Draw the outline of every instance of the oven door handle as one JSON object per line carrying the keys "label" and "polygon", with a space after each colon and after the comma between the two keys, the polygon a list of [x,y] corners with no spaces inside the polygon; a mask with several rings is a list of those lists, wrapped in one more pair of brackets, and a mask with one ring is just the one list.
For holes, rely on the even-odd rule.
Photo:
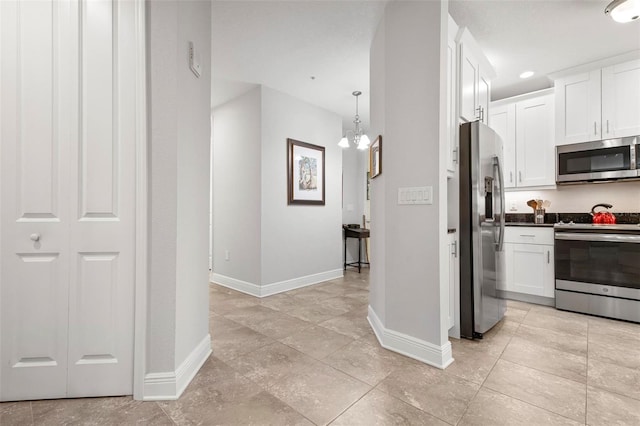
{"label": "oven door handle", "polygon": [[625,243],[631,243],[640,244],[640,235],[612,234],[584,233],[576,233],[563,232],[555,234],[555,240],[593,241],[600,242]]}

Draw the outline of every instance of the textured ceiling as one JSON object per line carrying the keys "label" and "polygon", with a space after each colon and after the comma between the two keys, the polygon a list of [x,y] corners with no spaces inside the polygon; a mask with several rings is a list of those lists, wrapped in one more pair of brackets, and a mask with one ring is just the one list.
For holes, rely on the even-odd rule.
{"label": "textured ceiling", "polygon": [[[610,1],[588,0],[569,0],[555,1],[533,0],[498,1],[476,0],[452,0],[449,7],[450,13],[459,26],[467,26],[496,70],[497,77],[492,83],[492,99],[495,100],[553,86],[547,75],[572,67],[640,49],[640,21],[621,25],[604,15],[604,9]],[[536,75],[526,80],[519,79],[519,74],[528,70],[534,71]]]}
{"label": "textured ceiling", "polygon": [[[271,1],[214,1],[212,8],[213,84],[213,105],[217,106],[260,84],[279,90],[341,115],[345,126],[351,129],[355,106],[353,90],[361,90],[360,113],[366,130],[369,116],[369,49],[373,35],[383,13],[386,1],[327,1],[323,0]],[[547,75],[574,66],[617,55],[640,50],[640,22],[617,24],[602,13],[609,1],[591,0],[560,0],[554,1],[532,0],[451,0],[449,4],[450,13],[459,26],[468,26],[495,69],[498,77],[492,82],[492,96],[494,100],[552,86]],[[536,71],[534,77],[523,81],[517,76],[524,70]]]}

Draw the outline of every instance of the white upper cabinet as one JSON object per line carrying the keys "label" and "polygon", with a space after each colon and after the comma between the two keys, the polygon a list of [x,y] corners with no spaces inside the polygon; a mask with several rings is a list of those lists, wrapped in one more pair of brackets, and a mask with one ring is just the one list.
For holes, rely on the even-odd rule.
{"label": "white upper cabinet", "polygon": [[534,95],[526,95],[512,101],[506,100],[491,106],[490,125],[503,140],[504,154],[504,179],[506,188],[555,185],[555,165],[554,120],[554,97],[550,90],[546,90],[542,94]]}
{"label": "white upper cabinet", "polygon": [[556,122],[556,144],[566,144],[600,140],[601,98],[600,93],[601,82],[599,70],[568,77],[555,82]]}
{"label": "white upper cabinet", "polygon": [[455,173],[458,160],[458,120],[456,114],[456,95],[457,73],[457,45],[455,39],[458,29],[457,25],[450,16],[448,22],[447,65],[447,139],[448,143],[447,170],[450,176]]}
{"label": "white upper cabinet", "polygon": [[516,105],[516,144],[517,186],[542,186],[555,184],[555,148],[553,130],[554,108],[554,95],[548,95],[519,102]]}
{"label": "white upper cabinet", "polygon": [[602,131],[603,139],[640,135],[640,60],[607,67],[602,69]]}
{"label": "white upper cabinet", "polygon": [[479,63],[470,48],[462,44],[460,46],[461,64],[460,73],[460,117],[468,121],[473,121],[478,118],[478,101]]}
{"label": "white upper cabinet", "polygon": [[496,132],[503,142],[503,166],[504,182],[505,188],[512,188],[516,186],[516,131],[515,126],[516,122],[515,117],[516,110],[515,103],[502,105],[497,107],[491,106],[490,125]]}
{"label": "white upper cabinet", "polygon": [[479,76],[478,87],[478,108],[480,112],[479,120],[485,124],[488,124],[489,120],[490,89],[490,81],[487,75],[483,74],[483,68],[481,67]]}
{"label": "white upper cabinet", "polygon": [[555,81],[556,127],[556,141],[557,145],[576,143],[635,135],[640,134],[640,59],[613,66],[573,75]]}
{"label": "white upper cabinet", "polygon": [[478,120],[486,124],[488,123],[490,92],[490,80],[495,76],[495,72],[468,30],[464,29],[458,37],[460,61],[459,64],[459,100],[460,104],[459,113],[461,119],[468,122]]}

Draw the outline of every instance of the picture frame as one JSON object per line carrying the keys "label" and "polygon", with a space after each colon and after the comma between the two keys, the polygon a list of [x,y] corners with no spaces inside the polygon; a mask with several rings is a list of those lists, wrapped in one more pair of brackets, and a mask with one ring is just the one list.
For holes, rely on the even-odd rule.
{"label": "picture frame", "polygon": [[288,204],[291,205],[297,204],[302,205],[325,205],[325,147],[320,146],[288,138],[287,143],[287,182]]}
{"label": "picture frame", "polygon": [[382,170],[382,137],[383,136],[379,135],[370,146],[369,151],[369,159],[370,175],[371,179],[375,178],[381,174]]}

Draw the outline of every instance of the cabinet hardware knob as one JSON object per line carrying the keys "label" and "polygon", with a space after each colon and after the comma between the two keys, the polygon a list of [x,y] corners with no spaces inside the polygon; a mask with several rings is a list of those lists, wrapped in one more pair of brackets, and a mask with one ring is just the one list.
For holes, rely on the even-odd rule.
{"label": "cabinet hardware knob", "polygon": [[35,242],[37,242],[39,241],[41,236],[40,235],[39,233],[34,233],[30,235],[30,239]]}

